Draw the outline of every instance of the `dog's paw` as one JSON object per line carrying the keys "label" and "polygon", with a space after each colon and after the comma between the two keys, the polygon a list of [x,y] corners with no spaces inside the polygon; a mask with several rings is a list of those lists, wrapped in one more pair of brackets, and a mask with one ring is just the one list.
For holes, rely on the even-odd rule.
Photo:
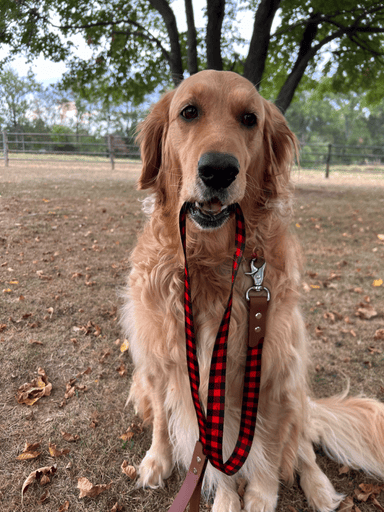
{"label": "dog's paw", "polygon": [[224,488],[221,486],[217,489],[212,509],[212,512],[241,512],[241,507],[239,495],[234,491],[230,489]]}
{"label": "dog's paw", "polygon": [[333,486],[325,474],[319,468],[315,467],[303,472],[300,479],[300,484],[305,494],[310,506],[318,512],[332,512],[336,510],[345,496],[336,492]]}
{"label": "dog's paw", "polygon": [[269,492],[258,490],[253,487],[249,489],[245,492],[244,499],[244,512],[274,512],[276,508],[277,502],[278,497],[277,492]]}
{"label": "dog's paw", "polygon": [[139,468],[139,478],[136,485],[138,487],[147,487],[154,488],[163,487],[164,481],[171,475],[173,467],[172,455],[171,452],[167,453],[163,453],[155,452],[150,449],[142,461]]}

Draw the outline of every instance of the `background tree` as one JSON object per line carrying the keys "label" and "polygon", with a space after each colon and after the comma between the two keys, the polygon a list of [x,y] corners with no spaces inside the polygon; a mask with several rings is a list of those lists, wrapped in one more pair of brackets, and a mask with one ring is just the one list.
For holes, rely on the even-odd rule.
{"label": "background tree", "polygon": [[21,78],[13,68],[8,67],[0,73],[0,120],[3,128],[7,128],[14,131],[18,131],[28,121],[26,116],[31,104],[31,95],[34,91],[36,93],[41,90],[41,86],[36,81],[33,72],[29,71],[26,78]]}
{"label": "background tree", "polygon": [[[65,85],[85,96],[97,94],[99,79],[108,80],[110,89],[123,100],[138,102],[160,85],[166,88],[172,81],[175,85],[186,75],[205,68],[235,70],[251,80],[267,98],[273,99],[283,112],[289,107],[296,90],[313,89],[321,77],[332,77],[326,82],[331,89],[345,92],[357,90],[368,91],[370,101],[376,101],[384,96],[384,3],[380,0],[345,0],[338,2],[331,0],[249,0],[239,6],[237,0],[207,0],[205,29],[196,27],[192,0],[184,0],[187,25],[186,34],[179,31],[171,0],[109,0],[102,3],[83,0],[20,0],[16,1],[0,0],[0,43],[9,45],[11,56],[24,52],[32,58],[42,53],[54,61],[67,60],[69,69],[64,79]],[[91,59],[83,59],[73,55],[73,43],[69,37],[80,33],[94,53]],[[254,18],[253,33],[249,42],[240,37],[239,14]],[[276,30],[272,32],[272,24],[278,11],[282,21]]]}

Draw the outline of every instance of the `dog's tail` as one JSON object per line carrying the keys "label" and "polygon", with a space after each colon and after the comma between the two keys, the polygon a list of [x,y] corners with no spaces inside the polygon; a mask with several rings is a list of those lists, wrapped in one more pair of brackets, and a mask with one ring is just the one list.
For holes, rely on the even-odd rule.
{"label": "dog's tail", "polygon": [[341,464],[354,469],[361,469],[369,474],[384,479],[384,404],[374,399],[355,397],[347,397],[348,390],[343,394],[324,399],[315,400],[309,399],[309,428],[307,433],[313,443],[321,445],[327,455]]}

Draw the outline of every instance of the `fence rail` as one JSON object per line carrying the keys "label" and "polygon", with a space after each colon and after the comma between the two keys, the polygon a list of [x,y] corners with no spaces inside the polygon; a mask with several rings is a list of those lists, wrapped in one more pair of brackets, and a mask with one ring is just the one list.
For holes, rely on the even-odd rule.
{"label": "fence rail", "polygon": [[[35,159],[46,160],[48,156],[52,154],[52,160],[69,159],[73,160],[94,161],[102,161],[109,160],[113,169],[116,159],[140,159],[140,152],[132,137],[124,137],[114,134],[99,137],[90,135],[61,133],[21,133],[3,132],[3,145],[2,150],[5,166],[9,166],[9,160]],[[356,165],[375,166],[375,170],[384,172],[384,157],[384,146],[372,146],[308,143],[303,143],[300,148],[300,165],[304,168],[324,168],[326,177],[329,176],[330,168],[339,165]]]}
{"label": "fence rail", "polygon": [[134,144],[134,139],[131,137],[123,137],[119,135],[108,135],[100,137],[90,135],[78,134],[56,133],[21,133],[3,132],[3,153],[5,165],[9,166],[10,155],[12,155],[12,160],[18,160],[29,159],[32,154],[36,160],[46,160],[48,155],[53,155],[55,160],[68,159],[69,154],[73,159],[85,161],[90,160],[95,161],[96,157],[109,160],[113,170],[116,159],[140,159],[140,152],[138,146]]}
{"label": "fence rail", "polygon": [[[382,146],[368,146],[312,143],[302,144],[300,148],[300,165],[304,168],[320,168],[325,165],[325,176],[328,178],[331,166],[342,165],[357,165],[374,166],[380,171],[380,166],[384,165],[384,142]],[[384,172],[383,167],[380,172]]]}

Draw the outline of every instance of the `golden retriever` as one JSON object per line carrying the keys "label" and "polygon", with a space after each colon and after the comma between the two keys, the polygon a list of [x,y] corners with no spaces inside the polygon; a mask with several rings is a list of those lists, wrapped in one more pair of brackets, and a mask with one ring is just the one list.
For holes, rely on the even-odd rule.
{"label": "golden retriever", "polygon": [[260,96],[250,81],[232,72],[203,71],[190,77],[160,99],[140,127],[139,136],[143,165],[138,187],[153,192],[144,205],[149,218],[134,250],[123,312],[123,325],[130,342],[130,349],[135,368],[130,396],[140,414],[153,424],[152,444],[140,466],[138,484],[144,487],[161,487],[176,463],[188,468],[199,433],[187,372],[183,304],[184,282],[184,257],[179,233],[178,216],[183,203],[188,203],[187,248],[200,372],[200,396],[204,408],[207,399],[209,372],[212,349],[230,290],[232,257],[234,252],[234,218],[229,205],[240,203],[245,218],[247,239],[245,252],[235,285],[228,343],[226,402],[224,433],[224,460],[231,454],[238,434],[246,350],[248,321],[245,292],[253,284],[249,276],[249,259],[255,252],[267,262],[265,280],[271,294],[262,360],[261,385],[257,424],[251,452],[237,476],[228,477],[208,464],[204,482],[205,492],[215,493],[212,512],[240,512],[241,506],[235,484],[238,475],[247,480],[243,510],[250,512],[273,512],[277,504],[279,481],[292,482],[296,471],[300,476],[300,484],[311,507],[322,512],[335,511],[342,498],[316,463],[313,443],[320,444],[338,462],[384,478],[384,406],[374,400],[341,396],[318,400],[310,399],[307,382],[307,336],[299,307],[301,260],[298,245],[290,233],[292,202],[290,168],[295,150],[295,138],[278,109]]}

